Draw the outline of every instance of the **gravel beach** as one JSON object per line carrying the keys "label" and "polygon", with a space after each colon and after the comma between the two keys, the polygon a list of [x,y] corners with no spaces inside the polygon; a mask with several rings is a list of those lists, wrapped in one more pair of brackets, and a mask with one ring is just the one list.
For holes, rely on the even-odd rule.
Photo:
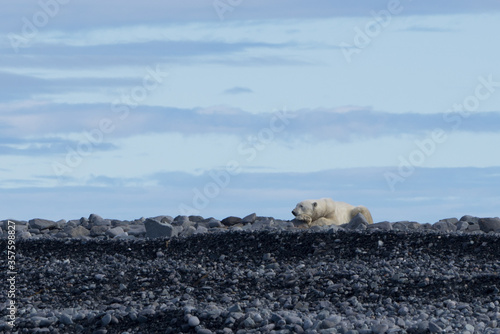
{"label": "gravel beach", "polygon": [[[368,226],[361,216],[345,226],[304,229],[293,221],[285,221],[251,215],[245,218],[229,217],[221,221],[212,218],[163,216],[127,222],[103,219],[95,214],[77,221],[52,222],[44,220],[16,221],[15,327],[9,328],[7,287],[1,290],[0,331],[8,333],[360,333],[500,333],[500,260],[500,219],[465,216],[460,219],[446,219],[434,224],[420,224],[413,222],[383,222]],[[2,221],[0,248],[7,259],[7,221]],[[7,261],[2,261],[1,281],[9,279]]]}

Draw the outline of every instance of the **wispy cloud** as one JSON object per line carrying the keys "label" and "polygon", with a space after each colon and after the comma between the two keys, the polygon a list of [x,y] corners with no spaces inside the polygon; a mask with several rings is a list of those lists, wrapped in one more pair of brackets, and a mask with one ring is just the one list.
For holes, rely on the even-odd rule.
{"label": "wispy cloud", "polygon": [[[112,104],[79,104],[75,105],[59,104],[49,104],[28,107],[0,115],[0,122],[3,126],[3,135],[7,138],[21,138],[28,130],[30,135],[40,137],[58,134],[80,133],[98,128],[100,120],[105,118],[115,122],[117,128],[110,134],[110,138],[131,136],[150,133],[173,132],[185,135],[194,135],[213,133],[243,136],[254,135],[263,129],[270,126],[270,121],[273,117],[272,113],[252,113],[239,109],[222,106],[207,108],[196,108],[192,109],[145,106],[140,106],[130,112],[126,119],[120,120],[118,115],[112,111]],[[451,130],[451,124],[444,121],[444,113],[432,114],[410,113],[398,114],[359,108],[346,107],[331,109],[305,109],[286,112],[292,116],[286,126],[287,139],[308,138],[316,140],[336,140],[346,142],[385,136],[418,135],[440,128]],[[500,121],[500,112],[477,112],[470,115],[459,130],[470,132],[497,132]],[[53,142],[51,147],[60,147],[65,142]],[[48,144],[42,142],[40,148]]]}

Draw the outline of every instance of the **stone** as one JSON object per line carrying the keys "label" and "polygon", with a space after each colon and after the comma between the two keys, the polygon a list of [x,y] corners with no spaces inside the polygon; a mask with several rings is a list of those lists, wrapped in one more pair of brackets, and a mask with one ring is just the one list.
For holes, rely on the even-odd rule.
{"label": "stone", "polygon": [[457,230],[457,226],[453,223],[448,221],[449,220],[439,220],[441,221],[437,222],[433,225],[433,229],[434,229],[441,232],[453,232]]}
{"label": "stone", "polygon": [[65,313],[64,313],[59,317],[59,321],[64,324],[66,325],[70,325],[74,323],[73,322],[71,316]]}
{"label": "stone", "polygon": [[242,219],[242,223],[245,224],[251,224],[255,222],[257,218],[257,217],[256,213],[253,213],[246,216]]}
{"label": "stone", "polygon": [[231,216],[226,218],[225,218],[221,221],[223,225],[228,226],[233,226],[242,222],[242,219],[238,217]]}
{"label": "stone", "polygon": [[80,225],[69,229],[64,231],[71,237],[74,238],[86,237],[90,235],[90,231],[84,227]]}
{"label": "stone", "polygon": [[457,231],[464,231],[468,229],[469,223],[467,221],[463,221],[461,220],[459,221],[458,221],[456,225]]}
{"label": "stone", "polygon": [[106,234],[107,235],[113,238],[117,236],[123,236],[128,234],[123,230],[123,228],[119,226],[117,227],[116,227],[109,229],[105,232]]}
{"label": "stone", "polygon": [[111,314],[108,313],[101,318],[101,322],[102,326],[106,326],[111,322],[112,318]]}
{"label": "stone", "polygon": [[35,218],[37,219],[32,219],[29,221],[29,225],[31,228],[35,228],[41,230],[46,229],[50,229],[55,228],[58,226],[56,222],[49,220],[41,219]]}
{"label": "stone", "polygon": [[112,221],[104,219],[100,216],[96,214],[91,214],[88,219],[90,224],[93,226],[110,226]]}
{"label": "stone", "polygon": [[368,226],[368,229],[378,229],[382,230],[389,231],[393,229],[391,223],[387,221],[384,221],[382,222],[371,224]]}
{"label": "stone", "polygon": [[478,222],[479,226],[481,230],[487,233],[490,232],[500,232],[500,218],[496,217],[494,218],[480,218]]}
{"label": "stone", "polygon": [[196,215],[192,215],[188,217],[189,221],[196,223],[199,223],[204,221],[205,219],[201,216]]}
{"label": "stone", "polygon": [[458,220],[457,218],[447,218],[445,219],[441,219],[437,222],[445,222],[453,224],[455,224],[459,221]]}
{"label": "stone", "polygon": [[99,236],[104,236],[109,227],[105,226],[92,226],[90,230],[90,236],[94,237]]}
{"label": "stone", "polygon": [[432,333],[442,333],[443,331],[443,330],[440,326],[435,323],[431,321],[430,323],[429,321],[429,331]]}
{"label": "stone", "polygon": [[463,221],[471,223],[478,223],[479,219],[480,218],[468,215],[465,215],[460,218],[460,221]]}
{"label": "stone", "polygon": [[376,324],[372,326],[371,331],[376,334],[382,334],[386,333],[389,328],[390,327],[386,324]]}
{"label": "stone", "polygon": [[161,223],[155,220],[148,218],[144,223],[146,231],[146,238],[164,238],[162,237],[170,238],[178,235],[178,230],[174,228],[171,224],[165,223]]}
{"label": "stone", "polygon": [[359,213],[354,217],[353,217],[349,223],[344,226],[343,227],[350,230],[366,230],[369,224],[365,217],[360,213]]}
{"label": "stone", "polygon": [[185,225],[189,223],[190,223],[189,217],[188,216],[180,215],[178,216],[176,216],[171,224],[174,226],[180,226]]}
{"label": "stone", "polygon": [[208,222],[208,227],[211,228],[220,228],[224,226],[220,221],[213,218],[211,218]]}
{"label": "stone", "polygon": [[194,316],[189,316],[188,319],[188,325],[191,327],[195,327],[199,325],[200,323],[200,321],[198,317]]}

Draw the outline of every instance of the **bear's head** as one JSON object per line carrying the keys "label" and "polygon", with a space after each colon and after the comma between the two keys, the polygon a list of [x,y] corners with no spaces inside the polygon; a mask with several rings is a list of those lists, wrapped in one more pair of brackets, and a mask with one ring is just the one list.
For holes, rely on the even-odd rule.
{"label": "bear's head", "polygon": [[297,220],[305,221],[308,225],[312,222],[314,214],[314,212],[317,206],[318,205],[316,201],[309,200],[305,200],[297,204],[294,210],[292,210],[292,214],[296,217]]}

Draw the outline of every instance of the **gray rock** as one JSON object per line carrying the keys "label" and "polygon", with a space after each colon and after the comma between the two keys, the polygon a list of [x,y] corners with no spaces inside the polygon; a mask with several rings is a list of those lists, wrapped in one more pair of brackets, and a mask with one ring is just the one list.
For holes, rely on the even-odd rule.
{"label": "gray rock", "polygon": [[109,229],[105,232],[106,234],[107,235],[113,238],[117,236],[124,236],[128,235],[123,229],[123,228],[119,226],[117,227],[116,227]]}
{"label": "gray rock", "polygon": [[211,218],[208,222],[208,227],[211,228],[220,228],[224,226],[220,221],[213,218]]}
{"label": "gray rock", "polygon": [[154,217],[150,218],[152,219],[159,222],[163,223],[167,223],[172,224],[172,223],[174,220],[175,219],[170,216],[166,215],[163,215]]}
{"label": "gray rock", "polygon": [[449,220],[440,220],[440,221],[436,223],[433,225],[433,229],[443,232],[453,232],[457,230],[457,226],[453,223],[448,221]]}
{"label": "gray rock", "polygon": [[440,326],[435,323],[431,321],[430,323],[429,321],[429,331],[432,333],[442,333],[443,331],[443,330]]}
{"label": "gray rock", "polygon": [[186,237],[193,235],[196,231],[196,228],[194,226],[190,226],[186,228],[180,233],[181,236]]}
{"label": "gray rock", "polygon": [[382,334],[386,333],[389,328],[390,327],[386,324],[376,324],[372,326],[371,331],[376,334]]}
{"label": "gray rock", "polygon": [[146,238],[161,238],[163,237],[170,238],[178,235],[178,230],[174,228],[171,224],[165,223],[161,223],[152,219],[147,218],[144,223],[146,231]]}
{"label": "gray rock", "polygon": [[188,325],[191,327],[195,327],[199,325],[200,323],[200,321],[198,317],[194,316],[188,316]]}
{"label": "gray rock", "polygon": [[146,234],[146,230],[144,224],[132,224],[128,226],[127,230],[127,234],[133,236],[140,237],[145,235]]}
{"label": "gray rock", "polygon": [[242,223],[242,219],[238,217],[231,216],[226,218],[225,218],[221,221],[223,225],[228,226],[234,226],[234,225]]}
{"label": "gray rock", "polygon": [[366,230],[369,224],[365,217],[360,213],[359,213],[354,217],[353,217],[349,223],[344,226],[344,228],[351,230]]}
{"label": "gray rock", "polygon": [[387,231],[389,231],[393,229],[391,223],[387,221],[382,221],[384,222],[373,223],[375,224],[371,224],[367,227],[370,229],[377,229]]}
{"label": "gray rock", "polygon": [[106,219],[104,219],[100,216],[96,214],[91,214],[88,219],[90,224],[93,226],[109,226],[111,225],[111,221]]}
{"label": "gray rock", "polygon": [[457,231],[464,231],[468,229],[469,223],[467,221],[463,221],[461,220],[459,221],[458,221],[456,225]]}
{"label": "gray rock", "polygon": [[73,324],[72,317],[69,315],[65,313],[64,313],[60,315],[59,320],[62,323],[66,325],[70,325]]}
{"label": "gray rock", "polygon": [[205,221],[205,219],[201,216],[196,215],[192,215],[188,217],[189,221],[196,223],[199,223]]}
{"label": "gray rock", "polygon": [[29,221],[29,225],[31,228],[35,228],[41,230],[46,229],[50,229],[58,227],[58,224],[55,222],[50,220],[40,219],[36,218]]}
{"label": "gray rock", "polygon": [[79,226],[65,230],[65,234],[66,232],[70,237],[74,238],[85,237],[90,235],[90,231],[81,225]]}
{"label": "gray rock", "polygon": [[112,318],[111,314],[108,313],[101,318],[101,322],[102,326],[106,326],[111,323]]}
{"label": "gray rock", "polygon": [[90,230],[90,236],[94,237],[99,236],[103,236],[105,235],[108,228],[107,226],[92,226]]}
{"label": "gray rock", "polygon": [[441,219],[437,222],[445,222],[453,224],[455,224],[459,221],[458,220],[457,218],[447,218],[445,219]]}
{"label": "gray rock", "polygon": [[187,225],[185,224],[190,223],[189,217],[188,216],[178,215],[180,216],[176,216],[171,224],[174,226],[178,226]]}
{"label": "gray rock", "polygon": [[207,233],[208,231],[208,229],[206,227],[202,226],[198,226],[195,231],[195,234],[200,234]]}
{"label": "gray rock", "polygon": [[404,231],[409,230],[414,230],[421,229],[422,227],[422,225],[417,222],[403,221],[400,221],[393,223],[392,228],[393,226],[393,230],[400,230]]}
{"label": "gray rock", "polygon": [[479,219],[480,218],[468,215],[465,215],[460,218],[460,221],[463,221],[471,223],[478,223]]}
{"label": "gray rock", "polygon": [[496,217],[494,218],[481,218],[478,223],[481,230],[487,233],[490,232],[500,232],[500,218]]}
{"label": "gray rock", "polygon": [[246,216],[242,219],[242,223],[245,224],[251,224],[255,222],[257,218],[257,217],[256,213],[253,213]]}

